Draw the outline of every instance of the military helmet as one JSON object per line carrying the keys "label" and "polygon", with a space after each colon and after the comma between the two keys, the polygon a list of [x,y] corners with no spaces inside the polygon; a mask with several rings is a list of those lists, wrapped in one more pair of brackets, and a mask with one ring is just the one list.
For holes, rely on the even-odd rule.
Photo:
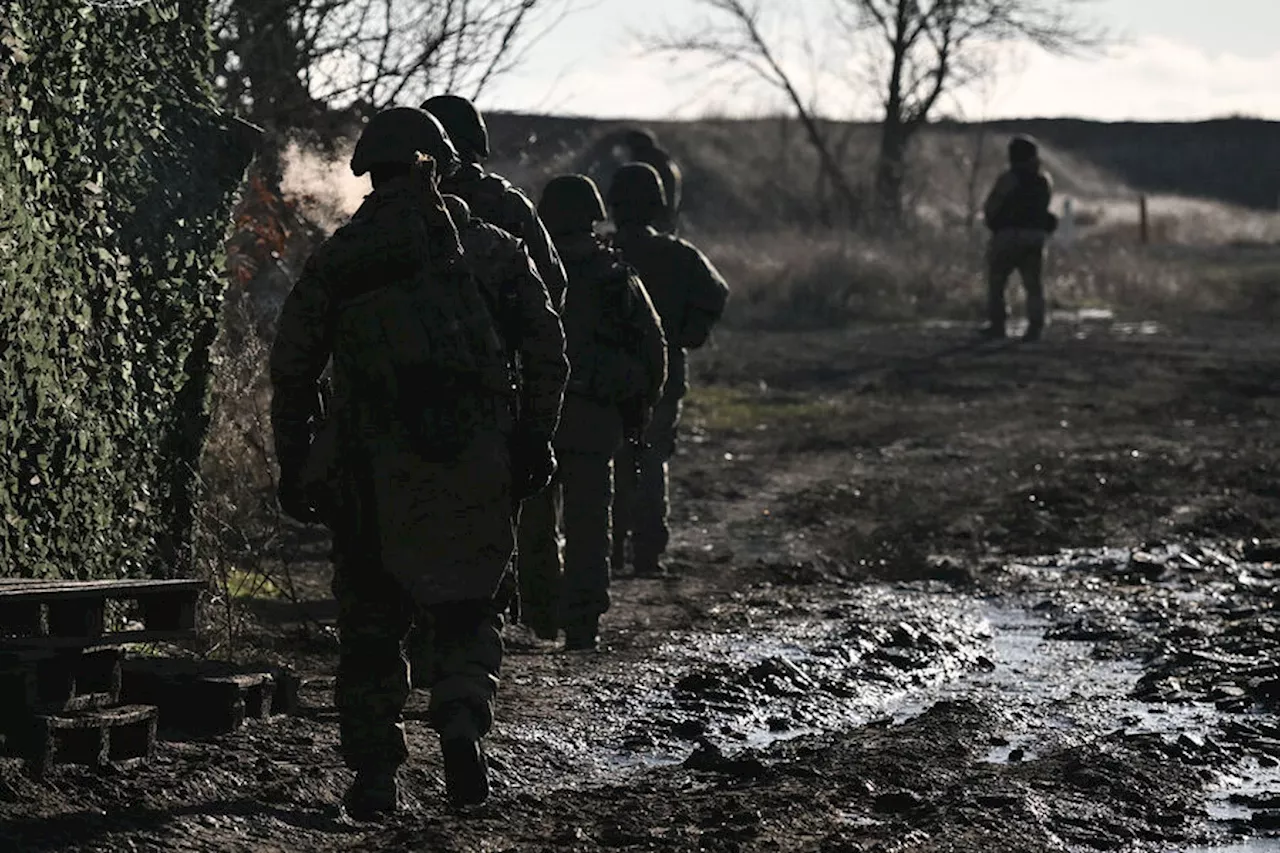
{"label": "military helmet", "polygon": [[605,219],[607,215],[598,189],[592,178],[579,174],[569,174],[555,177],[544,187],[538,206],[538,213],[549,232],[559,234],[582,230],[590,230],[595,223]]}
{"label": "military helmet", "polygon": [[623,143],[633,151],[641,151],[655,148],[657,144],[656,136],[650,131],[646,129],[637,128],[629,130],[623,135]]}
{"label": "military helmet", "polygon": [[394,107],[379,112],[370,119],[360,136],[352,156],[351,169],[356,176],[364,175],[376,164],[414,163],[418,152],[429,155],[436,161],[438,174],[443,177],[456,171],[461,162],[457,151],[438,121],[424,110],[408,107]]}
{"label": "military helmet", "polygon": [[627,219],[648,221],[658,216],[667,206],[666,196],[660,176],[654,167],[646,163],[633,162],[622,165],[614,175],[607,193],[607,201],[610,208],[622,212]]}
{"label": "military helmet", "polygon": [[1008,156],[1010,161],[1014,163],[1028,162],[1038,157],[1038,145],[1033,138],[1025,135],[1015,135],[1008,144]]}
{"label": "military helmet", "polygon": [[483,161],[490,156],[488,131],[484,119],[472,102],[461,96],[447,94],[432,97],[422,103],[421,108],[436,117],[446,130],[464,157],[477,161]]}

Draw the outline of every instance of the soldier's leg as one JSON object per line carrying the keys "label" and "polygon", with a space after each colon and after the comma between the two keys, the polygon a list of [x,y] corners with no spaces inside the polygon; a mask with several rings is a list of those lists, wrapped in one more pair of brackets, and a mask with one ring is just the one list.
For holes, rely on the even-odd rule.
{"label": "soldier's leg", "polygon": [[1007,283],[1013,269],[1008,249],[997,236],[993,236],[988,246],[986,259],[987,265],[987,292],[988,334],[994,337],[1002,337],[1005,332],[1007,319],[1006,296]]}
{"label": "soldier's leg", "polygon": [[668,462],[674,454],[681,404],[680,399],[664,398],[655,408],[646,436],[648,445],[640,454],[639,477],[633,507],[633,545],[636,575],[661,575],[663,571],[659,561],[669,541],[668,514]]}
{"label": "soldier's leg", "polygon": [[559,627],[558,604],[561,581],[561,552],[559,528],[561,486],[557,483],[522,503],[518,535],[518,572],[520,599],[520,620],[543,639],[556,639]]}
{"label": "soldier's leg", "polygon": [[610,561],[613,573],[621,573],[626,567],[627,548],[628,538],[633,528],[634,505],[636,490],[636,461],[634,449],[630,443],[625,442],[613,457],[613,494],[611,524],[611,536],[612,544]]}
{"label": "soldier's leg", "polygon": [[1036,340],[1041,336],[1045,322],[1046,307],[1043,277],[1044,253],[1044,246],[1033,246],[1027,248],[1021,257],[1018,267],[1020,276],[1026,295],[1028,326],[1025,337],[1030,340]]}
{"label": "soldier's leg", "polygon": [[351,815],[362,819],[395,809],[397,797],[395,771],[408,758],[401,713],[409,692],[409,671],[400,646],[412,619],[412,611],[400,586],[374,562],[338,555],[332,587],[338,605],[339,659],[335,688],[335,705],[339,715],[340,749],[346,765],[358,773],[344,800]]}
{"label": "soldier's leg", "polygon": [[423,616],[432,626],[435,661],[429,709],[430,724],[440,737],[449,797],[457,806],[482,802],[488,795],[487,769],[480,743],[492,726],[501,665],[504,651],[501,635],[505,602],[490,600],[470,600],[431,607]]}
{"label": "soldier's leg", "polygon": [[596,646],[599,617],[609,608],[610,558],[610,499],[612,491],[611,460],[606,454],[565,453],[560,457],[563,488],[564,559],[563,616],[567,649],[588,649]]}

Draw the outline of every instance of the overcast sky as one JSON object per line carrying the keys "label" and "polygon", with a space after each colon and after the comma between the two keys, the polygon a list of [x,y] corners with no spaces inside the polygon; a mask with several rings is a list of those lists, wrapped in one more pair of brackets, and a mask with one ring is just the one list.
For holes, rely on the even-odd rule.
{"label": "overcast sky", "polygon": [[[1098,0],[1083,7],[1083,16],[1124,36],[1106,55],[1077,59],[1051,57],[1031,48],[1003,51],[1005,72],[989,87],[966,92],[944,110],[971,118],[1070,116],[1111,120],[1196,119],[1242,113],[1280,120],[1280,0]],[[703,71],[701,65],[671,60],[642,51],[639,36],[672,28],[695,28],[710,15],[698,0],[576,0],[583,8],[568,17],[532,48],[522,69],[499,82],[479,100],[483,108],[616,117],[659,118],[715,114],[744,115],[778,112],[780,97],[760,85],[731,85],[741,81]],[[856,80],[861,67],[846,49],[839,60],[830,60],[838,47],[822,14],[830,0],[762,0],[775,13],[768,22],[771,34],[783,45],[785,65],[826,114],[835,117],[869,117],[876,107],[869,93],[846,81]],[[802,49],[800,35],[808,35],[812,51]]]}

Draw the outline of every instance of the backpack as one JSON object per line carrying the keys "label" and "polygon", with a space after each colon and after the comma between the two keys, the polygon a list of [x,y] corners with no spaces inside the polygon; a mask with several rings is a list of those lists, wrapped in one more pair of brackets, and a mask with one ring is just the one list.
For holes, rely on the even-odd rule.
{"label": "backpack", "polygon": [[497,425],[499,413],[512,392],[505,352],[492,314],[481,293],[479,285],[459,256],[431,257],[429,250],[458,240],[454,229],[432,235],[431,229],[444,227],[442,223],[430,224],[420,210],[392,196],[357,214],[350,223],[337,231],[327,245],[328,270],[339,284],[333,327],[334,371],[361,430],[402,432],[427,458],[450,459],[462,451],[477,431]]}
{"label": "backpack", "polygon": [[606,405],[616,405],[643,393],[648,385],[648,368],[642,356],[644,330],[635,322],[644,300],[639,290],[642,286],[634,271],[604,247],[586,258],[567,261],[570,283],[566,296],[564,319],[569,346],[571,368],[567,391]]}

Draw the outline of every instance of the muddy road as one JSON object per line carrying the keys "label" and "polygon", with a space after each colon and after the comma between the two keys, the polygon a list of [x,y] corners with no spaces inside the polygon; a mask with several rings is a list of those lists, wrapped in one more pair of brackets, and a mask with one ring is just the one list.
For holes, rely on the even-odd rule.
{"label": "muddy road", "polygon": [[[414,758],[401,775],[409,809],[385,825],[349,823],[335,805],[349,779],[335,753],[337,728],[330,695],[335,645],[284,601],[254,601],[260,654],[290,661],[306,672],[303,713],[211,740],[166,739],[150,767],[106,777],[62,767],[39,783],[0,763],[0,850],[861,851],[1280,851],[1280,619],[1274,593],[1280,572],[1280,486],[1276,425],[1280,409],[1280,335],[1245,323],[1186,325],[1061,322],[1041,344],[977,344],[970,329],[931,325],[813,333],[725,333],[699,358],[674,475],[673,580],[618,579],[600,653],[568,654],[512,629],[497,727],[489,744],[496,794],[483,809],[460,815],[444,808],[437,753],[417,695],[407,713]],[[332,619],[323,561],[295,565],[311,618]]]}

